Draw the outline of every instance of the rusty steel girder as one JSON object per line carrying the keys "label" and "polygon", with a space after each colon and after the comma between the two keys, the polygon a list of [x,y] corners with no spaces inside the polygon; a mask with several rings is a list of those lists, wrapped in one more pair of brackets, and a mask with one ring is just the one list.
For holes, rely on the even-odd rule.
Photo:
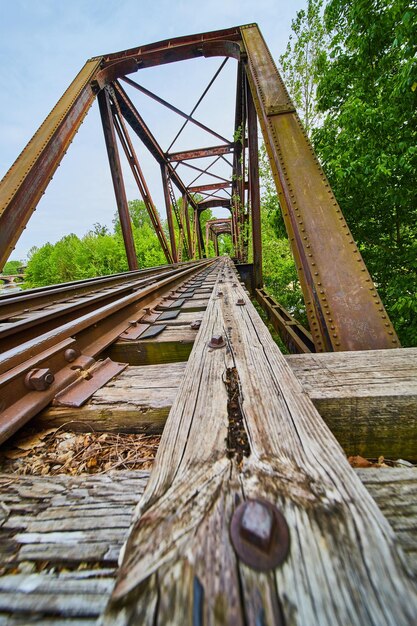
{"label": "rusty steel girder", "polygon": [[3,267],[58,166],[95,98],[91,83],[100,67],[100,59],[95,59],[87,62],[6,174],[0,184],[0,269]]}
{"label": "rusty steel girder", "polygon": [[399,347],[398,339],[334,195],[298,117],[269,51],[257,26],[249,25],[241,28],[244,49],[247,55],[246,70],[269,158],[306,303],[308,319],[317,351],[361,350]]}
{"label": "rusty steel girder", "polygon": [[[242,261],[247,260],[249,221],[251,225],[255,281],[257,288],[262,288],[262,268],[257,131],[257,117],[261,127],[306,304],[308,318],[316,351],[358,350],[399,347],[398,339],[330,187],[311,146],[267,47],[256,23],[223,30],[167,40],[91,59],[86,64],[0,183],[0,268],[4,265],[93,101],[99,92],[118,206],[125,220],[125,236],[130,266],[134,267],[135,261],[120,168],[118,167],[113,123],[124,148],[130,145],[124,121],[130,126],[154,156],[163,174],[171,244],[170,251],[155,214],[152,220],[167,258],[177,260],[177,249],[204,256],[204,241],[199,220],[202,209],[224,201],[231,211],[231,230],[236,256]],[[190,114],[186,114],[126,76],[145,68],[195,58],[216,56],[237,59],[237,82],[234,137],[222,145],[181,152],[170,152],[173,142],[166,153],[160,147],[118,81],[122,79],[184,118],[186,123],[196,123],[219,138],[224,139],[194,118],[193,113],[224,65],[224,61]],[[210,172],[210,164],[204,171],[185,162],[196,158],[217,157],[223,159],[229,152],[234,156],[230,183]],[[171,182],[179,189],[185,205],[192,207],[194,218],[190,226],[187,214],[180,214],[180,241],[176,242],[172,219]],[[201,185],[185,185],[174,166],[179,163],[214,177],[216,182]],[[148,200],[148,211],[155,212],[144,181],[138,173],[139,186]],[[194,193],[204,193],[204,200],[198,204],[194,198]],[[224,200],[215,193],[225,189],[230,198]],[[110,92],[113,101],[110,110],[108,96]],[[136,158],[135,171],[141,170]],[[243,176],[247,168],[249,179]]]}

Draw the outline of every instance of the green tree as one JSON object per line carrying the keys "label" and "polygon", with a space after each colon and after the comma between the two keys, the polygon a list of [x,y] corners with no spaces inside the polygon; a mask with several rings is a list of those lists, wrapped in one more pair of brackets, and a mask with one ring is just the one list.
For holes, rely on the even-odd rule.
{"label": "green tree", "polygon": [[51,257],[54,247],[53,245],[48,242],[40,248],[36,247],[32,247],[28,254],[28,263],[26,273],[26,286],[28,287],[47,286],[59,282],[56,271],[51,262]]}
{"label": "green tree", "polygon": [[313,132],[315,145],[345,216],[404,345],[417,345],[417,209],[415,199],[417,184],[417,131],[415,110],[417,101],[417,63],[415,58],[417,47],[417,4],[408,0],[329,0],[325,12],[326,27],[331,35],[330,52],[326,59],[321,59],[321,77],[318,88],[318,104],[325,118],[322,126]]}
{"label": "green tree", "polygon": [[326,54],[327,42],[327,36],[322,18],[323,6],[323,0],[307,0],[307,8],[297,12],[296,17],[292,22],[291,28],[292,32],[289,39],[285,53],[279,57],[279,60],[284,81],[306,130],[308,134],[320,123],[320,114],[317,109],[316,98],[316,90],[319,77],[319,66]]}
{"label": "green tree", "polygon": [[4,267],[1,273],[5,275],[15,275],[19,273],[19,269],[21,269],[23,264],[22,261],[18,260],[9,260],[4,266]]}
{"label": "green tree", "polygon": [[260,173],[262,194],[261,201],[262,243],[263,267],[263,279],[268,292],[272,295],[302,323],[308,327],[308,324],[303,296],[283,219],[280,205],[266,151],[263,145],[260,151]]}

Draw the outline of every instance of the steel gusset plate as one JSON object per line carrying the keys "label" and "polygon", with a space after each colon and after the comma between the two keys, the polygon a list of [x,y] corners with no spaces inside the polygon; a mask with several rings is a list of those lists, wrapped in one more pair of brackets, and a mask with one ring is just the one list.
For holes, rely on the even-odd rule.
{"label": "steel gusset plate", "polygon": [[161,304],[156,307],[156,310],[160,310],[164,311],[167,310],[178,309],[182,307],[184,303],[184,299],[180,297],[180,299],[174,301],[170,304]]}
{"label": "steel gusset plate", "polygon": [[137,340],[142,334],[144,332],[151,326],[148,324],[135,323],[133,324],[119,335],[119,339],[123,341],[130,341]]}

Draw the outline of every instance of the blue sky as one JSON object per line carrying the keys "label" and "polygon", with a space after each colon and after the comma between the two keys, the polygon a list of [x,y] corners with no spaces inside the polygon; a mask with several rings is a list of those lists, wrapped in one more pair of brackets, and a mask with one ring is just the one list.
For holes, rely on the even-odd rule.
{"label": "blue sky", "polygon": [[[0,78],[3,89],[0,101],[0,178],[4,175],[86,60],[91,57],[173,37],[257,22],[275,59],[284,51],[290,34],[291,21],[298,10],[305,6],[306,0],[208,0],[200,2],[189,0],[157,0],[151,1],[119,0],[0,0]],[[56,241],[72,231],[82,237],[96,221],[110,226],[116,209],[97,104],[95,103],[61,164],[10,258],[24,259],[31,246]],[[216,58],[188,61],[139,72],[131,77],[188,113],[222,60]],[[236,62],[230,59],[216,84],[195,116],[228,137],[232,131]],[[129,91],[136,105],[165,150],[181,125],[181,120],[162,110],[158,105],[135,92]],[[159,169],[139,143],[134,143],[158,210],[164,215]],[[215,138],[199,134],[190,127],[173,149],[217,144]],[[128,199],[139,197],[133,182],[125,167]]]}

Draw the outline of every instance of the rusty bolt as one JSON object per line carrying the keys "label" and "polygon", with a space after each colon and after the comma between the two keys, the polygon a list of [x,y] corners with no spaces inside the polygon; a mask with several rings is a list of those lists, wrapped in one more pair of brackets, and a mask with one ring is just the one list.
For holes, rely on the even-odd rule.
{"label": "rusty bolt", "polygon": [[244,299],[243,298],[239,298],[236,303],[237,306],[244,306],[246,303]]}
{"label": "rusty bolt", "polygon": [[234,512],[231,524],[231,537],[233,545],[240,559],[246,564],[259,571],[266,571],[279,565],[286,559],[289,549],[289,530],[284,516],[269,502],[259,499],[253,499],[242,503]]}
{"label": "rusty bolt", "polygon": [[201,324],[201,320],[193,320],[195,321],[191,322],[191,329],[192,329],[196,330],[200,328]]}
{"label": "rusty bolt", "polygon": [[46,368],[42,369],[36,368],[31,370],[26,374],[25,381],[25,385],[28,389],[33,390],[42,391],[47,389],[54,381],[54,376],[50,370],[51,369]]}
{"label": "rusty bolt", "polygon": [[265,551],[269,549],[272,537],[274,522],[274,517],[273,512],[259,501],[247,501],[241,521],[241,527],[240,532],[243,538]]}
{"label": "rusty bolt", "polygon": [[80,356],[80,352],[78,349],[70,348],[65,351],[64,356],[65,360],[70,363],[74,361]]}
{"label": "rusty bolt", "polygon": [[138,322],[135,320],[131,320],[127,323],[129,323],[129,326],[134,327],[136,326]]}
{"label": "rusty bolt", "polygon": [[220,334],[216,335],[214,335],[209,342],[209,347],[214,348],[220,348],[225,346],[225,342],[223,336]]}

